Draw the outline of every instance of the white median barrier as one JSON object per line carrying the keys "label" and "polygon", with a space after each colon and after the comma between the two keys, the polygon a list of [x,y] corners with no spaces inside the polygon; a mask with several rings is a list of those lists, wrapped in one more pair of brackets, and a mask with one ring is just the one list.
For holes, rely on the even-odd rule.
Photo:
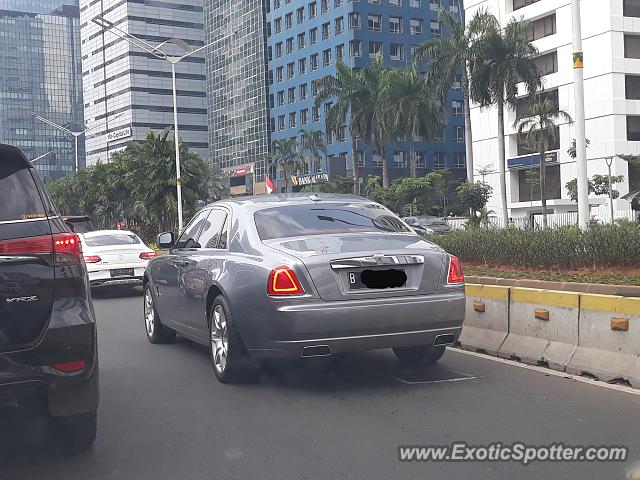
{"label": "white median barrier", "polygon": [[635,387],[640,387],[640,298],[632,298],[617,296],[590,294],[583,294],[580,301],[579,346],[567,366],[567,372],[582,374],[588,373],[604,381],[619,379],[627,380]]}
{"label": "white median barrier", "polygon": [[517,359],[529,364],[546,364],[553,369],[562,371],[576,350],[578,343],[578,325],[580,293],[513,287],[509,307],[509,333],[498,351],[498,357]]}
{"label": "white median barrier", "polygon": [[507,336],[509,321],[509,287],[477,284],[465,284],[466,304],[465,320],[459,341],[463,349],[482,352],[496,356],[499,348]]}

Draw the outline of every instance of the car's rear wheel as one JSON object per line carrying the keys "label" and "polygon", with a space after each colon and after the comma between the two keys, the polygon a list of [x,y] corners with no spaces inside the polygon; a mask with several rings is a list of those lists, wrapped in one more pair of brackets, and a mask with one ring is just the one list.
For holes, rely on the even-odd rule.
{"label": "car's rear wheel", "polygon": [[145,329],[149,342],[155,344],[167,343],[172,341],[176,335],[175,331],[165,326],[161,323],[155,307],[154,298],[149,284],[144,285],[144,291],[143,296]]}
{"label": "car's rear wheel", "polygon": [[209,324],[210,330],[210,352],[216,377],[223,383],[233,383],[239,381],[246,372],[246,365],[247,355],[234,323],[230,305],[224,296],[220,295],[214,299],[210,312]]}
{"label": "car's rear wheel", "polygon": [[400,362],[411,365],[420,364],[434,364],[445,354],[445,346],[440,346],[436,347],[430,346],[414,346],[412,347],[401,347],[393,348],[394,353]]}
{"label": "car's rear wheel", "polygon": [[83,451],[89,448],[95,441],[97,430],[97,411],[85,413],[64,417],[50,417],[50,423],[51,433],[55,437],[57,444],[61,446],[63,450],[73,453]]}

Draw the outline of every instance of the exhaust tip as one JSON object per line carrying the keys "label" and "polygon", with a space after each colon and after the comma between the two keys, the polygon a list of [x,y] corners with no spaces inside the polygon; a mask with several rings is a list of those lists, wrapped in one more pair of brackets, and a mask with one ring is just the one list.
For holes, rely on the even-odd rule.
{"label": "exhaust tip", "polygon": [[434,338],[433,345],[434,346],[450,345],[454,344],[455,340],[455,335],[451,334],[441,334],[443,335],[438,335]]}
{"label": "exhaust tip", "polygon": [[301,353],[301,357],[313,357],[328,356],[332,355],[332,351],[330,346],[326,345],[315,345],[313,346],[307,346],[303,347]]}

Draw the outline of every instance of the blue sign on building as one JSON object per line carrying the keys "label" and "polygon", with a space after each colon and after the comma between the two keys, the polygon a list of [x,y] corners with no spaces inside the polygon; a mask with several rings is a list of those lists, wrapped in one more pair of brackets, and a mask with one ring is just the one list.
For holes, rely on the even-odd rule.
{"label": "blue sign on building", "polygon": [[[507,160],[507,164],[509,169],[517,169],[535,167],[540,167],[540,154],[531,154],[512,158]],[[558,154],[557,150],[552,152],[547,152],[545,155],[545,162],[546,164],[558,162]]]}

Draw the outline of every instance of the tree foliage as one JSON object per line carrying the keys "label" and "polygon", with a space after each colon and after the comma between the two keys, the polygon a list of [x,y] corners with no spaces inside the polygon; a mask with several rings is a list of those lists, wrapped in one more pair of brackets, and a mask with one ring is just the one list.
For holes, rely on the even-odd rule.
{"label": "tree foliage", "polygon": [[[594,174],[591,179],[588,179],[588,191],[598,196],[603,195],[609,195],[609,182],[608,175],[604,175]],[[577,202],[578,198],[577,185],[577,179],[571,179],[565,186],[567,193],[572,201]],[[611,180],[612,187],[616,184],[623,182],[625,177],[622,175],[612,175]],[[614,199],[619,198],[620,193],[616,189],[612,189],[612,196]]]}

